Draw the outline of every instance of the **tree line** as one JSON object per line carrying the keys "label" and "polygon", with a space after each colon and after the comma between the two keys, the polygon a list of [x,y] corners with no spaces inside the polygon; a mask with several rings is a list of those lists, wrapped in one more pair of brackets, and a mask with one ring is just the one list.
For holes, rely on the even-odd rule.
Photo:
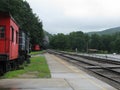
{"label": "tree line", "polygon": [[32,45],[37,44],[38,44],[42,45],[43,43],[44,32],[42,22],[36,14],[34,13],[33,12],[28,2],[24,0],[0,0],[0,11],[9,12],[10,12],[10,13],[14,18],[16,22],[17,22],[20,27],[20,29],[21,29],[26,32],[30,35],[30,41]]}
{"label": "tree line", "polygon": [[62,33],[57,34],[53,35],[52,36],[50,39],[50,47],[54,49],[64,50],[75,51],[76,47],[78,51],[81,52],[88,52],[89,49],[95,49],[99,51],[97,52],[104,53],[114,53],[112,52],[120,53],[120,33],[116,33],[111,35],[101,35],[95,34],[89,35],[80,31],[76,31],[78,32],[71,32],[71,33],[66,35]]}

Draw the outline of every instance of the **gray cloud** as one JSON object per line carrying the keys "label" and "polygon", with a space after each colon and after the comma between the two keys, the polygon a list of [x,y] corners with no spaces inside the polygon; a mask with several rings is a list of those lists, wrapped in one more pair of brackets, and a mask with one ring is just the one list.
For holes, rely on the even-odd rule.
{"label": "gray cloud", "polygon": [[80,31],[78,30],[85,32],[92,31],[103,30],[107,28],[115,27],[120,26],[119,23],[120,25],[120,4],[119,6],[120,1],[118,0],[73,0],[75,1],[71,0],[27,0],[30,4],[34,12],[42,19],[44,28],[45,30],[51,33],[68,33],[74,31]]}

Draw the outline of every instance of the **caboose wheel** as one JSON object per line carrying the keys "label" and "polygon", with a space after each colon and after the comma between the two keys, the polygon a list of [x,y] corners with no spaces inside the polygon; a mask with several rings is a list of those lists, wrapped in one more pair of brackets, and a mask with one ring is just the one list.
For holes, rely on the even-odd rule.
{"label": "caboose wheel", "polygon": [[9,62],[10,61],[7,61],[3,62],[3,72],[5,73],[11,70],[11,66]]}
{"label": "caboose wheel", "polygon": [[11,68],[11,70],[16,70],[17,68],[17,66],[15,60],[14,60],[10,62]]}
{"label": "caboose wheel", "polygon": [[0,76],[2,76],[4,74],[3,65],[0,64]]}

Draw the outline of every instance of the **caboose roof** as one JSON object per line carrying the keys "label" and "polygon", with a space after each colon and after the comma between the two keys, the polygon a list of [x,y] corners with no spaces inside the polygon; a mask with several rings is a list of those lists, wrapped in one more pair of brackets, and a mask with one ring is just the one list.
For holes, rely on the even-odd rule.
{"label": "caboose roof", "polygon": [[14,21],[14,23],[18,25],[19,26],[15,20],[12,16],[10,12],[0,11],[0,16],[8,17]]}

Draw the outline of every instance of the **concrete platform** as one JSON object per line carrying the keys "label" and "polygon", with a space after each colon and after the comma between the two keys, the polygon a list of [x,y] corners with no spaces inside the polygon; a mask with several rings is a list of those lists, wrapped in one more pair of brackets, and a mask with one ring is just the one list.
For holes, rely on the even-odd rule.
{"label": "concrete platform", "polygon": [[63,79],[3,79],[5,80],[0,80],[0,90],[72,90],[70,86],[69,88],[69,84]]}
{"label": "concrete platform", "polygon": [[52,78],[57,79],[63,79],[69,84],[72,89],[73,90],[116,90],[116,89],[104,82],[93,77],[89,75],[83,71],[74,66],[67,62],[53,55],[47,54],[45,54],[46,58],[48,62],[52,77]]}
{"label": "concrete platform", "polygon": [[116,90],[116,89],[109,85],[89,75],[83,71],[78,69],[78,68],[63,60],[53,55],[49,54],[45,54],[45,56],[49,65],[50,70],[51,72],[52,78],[50,79],[1,79],[0,82],[0,90]]}

